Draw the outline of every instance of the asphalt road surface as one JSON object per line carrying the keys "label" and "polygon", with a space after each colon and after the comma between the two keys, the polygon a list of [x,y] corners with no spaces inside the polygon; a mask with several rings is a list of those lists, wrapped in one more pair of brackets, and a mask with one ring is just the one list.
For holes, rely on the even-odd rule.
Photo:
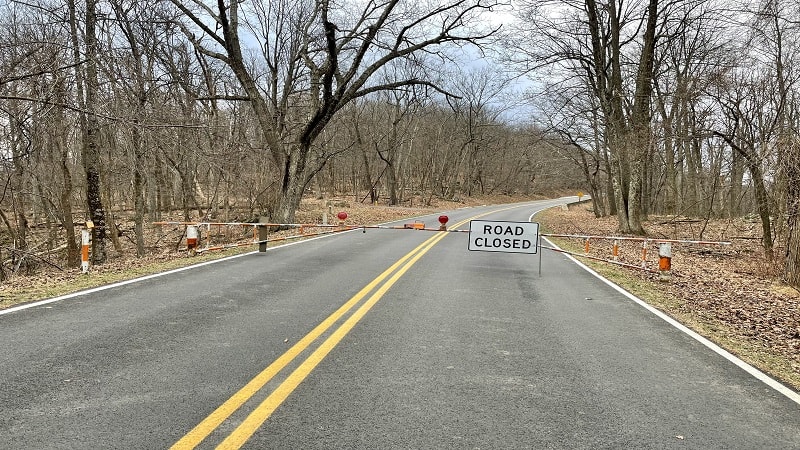
{"label": "asphalt road surface", "polygon": [[[151,449],[178,448],[323,449],[453,448],[800,449],[800,405],[795,394],[779,392],[592,275],[561,254],[543,250],[539,275],[539,255],[467,251],[468,234],[384,229],[349,232],[269,250],[0,314],[0,449]],[[468,219],[527,222],[533,212],[559,202],[534,202],[525,204],[450,210],[450,226],[468,230]],[[420,219],[435,227],[438,214]]]}

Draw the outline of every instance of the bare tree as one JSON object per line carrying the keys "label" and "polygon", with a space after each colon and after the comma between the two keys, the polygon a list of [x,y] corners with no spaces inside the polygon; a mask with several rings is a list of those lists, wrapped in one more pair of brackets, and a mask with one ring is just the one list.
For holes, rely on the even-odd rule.
{"label": "bare tree", "polygon": [[[263,139],[276,164],[282,170],[280,198],[274,217],[279,221],[292,222],[304,190],[325,161],[311,160],[312,145],[337,112],[350,102],[373,92],[413,85],[437,86],[423,79],[410,78],[381,82],[377,75],[392,61],[415,57],[423,53],[444,55],[446,44],[478,44],[495,31],[474,32],[470,26],[480,13],[490,8],[493,4],[459,2],[427,7],[418,3],[413,5],[394,0],[382,3],[365,3],[359,11],[334,6],[329,0],[257,2],[252,4],[220,1],[213,6],[199,1],[193,3],[171,0],[182,16],[181,26],[199,51],[226,63],[240,82],[245,100],[249,101],[257,118]],[[260,53],[257,60],[251,60],[243,42],[257,40]]]}
{"label": "bare tree", "polygon": [[94,264],[100,264],[106,261],[107,256],[106,249],[106,215],[101,194],[102,189],[100,175],[101,166],[100,151],[99,96],[100,90],[97,67],[99,55],[99,47],[97,35],[98,17],[96,0],[86,0],[83,39],[79,33],[78,20],[78,11],[74,0],[67,0],[70,20],[71,39],[75,64],[86,62],[83,66],[76,70],[77,95],[79,100],[82,141],[81,153],[86,179],[86,192],[88,215],[92,222],[92,260]]}
{"label": "bare tree", "polygon": [[647,160],[652,149],[651,128],[651,105],[656,45],[660,36],[657,32],[663,25],[663,18],[671,4],[652,0],[628,3],[616,0],[601,1],[593,0],[578,1],[565,0],[546,2],[531,2],[526,5],[521,16],[523,27],[517,38],[511,38],[515,50],[526,57],[520,63],[525,70],[553,69],[550,75],[566,78],[582,77],[597,101],[602,115],[602,133],[609,148],[611,176],[619,227],[622,232],[644,234],[641,222],[644,208],[642,199]]}
{"label": "bare tree", "polygon": [[[488,161],[494,157],[497,143],[491,130],[500,126],[500,116],[509,109],[504,104],[502,96],[511,84],[509,77],[485,67],[472,70],[464,69],[451,75],[452,90],[457,93],[458,98],[447,100],[459,124],[459,133],[453,137],[460,146],[460,152],[455,162],[459,177],[455,179],[461,186],[459,193],[469,196],[477,192],[486,193],[487,187],[486,173]],[[455,185],[451,185],[450,189],[454,194],[457,190]]]}
{"label": "bare tree", "polygon": [[[761,57],[770,71],[773,94],[767,110],[771,113],[772,119],[763,138],[774,147],[778,164],[777,169],[780,193],[776,197],[784,197],[786,202],[777,202],[776,209],[783,212],[786,219],[786,242],[784,258],[784,276],[791,285],[800,286],[800,227],[798,219],[798,207],[800,199],[800,156],[798,142],[800,138],[800,105],[797,101],[797,84],[800,79],[800,74],[794,69],[799,62],[797,53],[800,46],[800,5],[796,1],[778,0],[770,0],[759,4],[755,12],[752,26],[753,40],[762,50]],[[771,248],[767,246],[765,230],[765,248],[769,257]]]}
{"label": "bare tree", "polygon": [[128,62],[129,67],[118,69],[125,74],[119,77],[119,85],[124,91],[119,93],[120,101],[131,100],[126,112],[130,117],[130,145],[132,149],[132,192],[134,207],[134,229],[136,252],[139,257],[145,255],[144,224],[146,211],[145,192],[147,150],[142,122],[147,116],[147,109],[151,100],[151,88],[155,67],[156,29],[152,26],[154,19],[152,5],[147,3],[129,3],[118,0],[111,0],[110,5],[114,14],[114,23],[118,26],[124,41],[124,46],[130,57],[118,59]]}

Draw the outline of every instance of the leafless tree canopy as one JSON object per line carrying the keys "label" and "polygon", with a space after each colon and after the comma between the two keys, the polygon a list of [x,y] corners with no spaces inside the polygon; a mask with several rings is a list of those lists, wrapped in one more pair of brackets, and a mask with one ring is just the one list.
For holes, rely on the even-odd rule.
{"label": "leafless tree canopy", "polygon": [[568,0],[524,3],[517,12],[519,20],[508,37],[506,60],[535,81],[539,127],[557,134],[571,147],[594,199],[596,215],[616,214],[622,231],[645,232],[637,224],[648,214],[709,218],[751,216],[761,224],[763,247],[768,258],[774,258],[776,248],[782,248],[786,279],[800,286],[798,217],[798,94],[797,75],[800,4],[793,0],[744,1],[670,1]]}
{"label": "leafless tree canopy", "polygon": [[464,55],[483,55],[496,45],[498,26],[485,17],[499,4],[480,1],[435,2],[219,1],[37,0],[5,3],[0,10],[0,146],[5,177],[0,203],[2,275],[35,270],[43,264],[67,267],[78,265],[80,231],[91,221],[95,264],[121,251],[145,255],[164,245],[149,224],[166,217],[247,222],[268,215],[276,221],[291,222],[302,195],[345,195],[356,201],[403,204],[494,193],[540,194],[581,189],[582,177],[562,144],[513,111],[521,95],[508,92],[510,74],[465,60]]}
{"label": "leafless tree canopy", "polygon": [[[496,13],[510,5],[481,0],[448,2],[290,0],[260,1],[144,0],[40,0],[6,3],[0,8],[0,144],[5,180],[0,201],[2,273],[32,271],[40,264],[77,265],[79,230],[91,220],[95,262],[128,248],[143,256],[157,244],[146,239],[149,223],[176,211],[186,219],[252,220],[265,215],[290,223],[303,195],[350,195],[354,200],[398,204],[492,193],[549,193],[579,189],[592,193],[595,215],[615,215],[623,232],[646,234],[642,222],[651,214],[705,218],[749,216],[760,225],[765,256],[784,262],[786,279],[800,285],[798,86],[800,3],[795,0],[742,1],[562,0],[515,2],[514,20],[501,25]],[[492,66],[476,59],[484,54],[498,57]]]}

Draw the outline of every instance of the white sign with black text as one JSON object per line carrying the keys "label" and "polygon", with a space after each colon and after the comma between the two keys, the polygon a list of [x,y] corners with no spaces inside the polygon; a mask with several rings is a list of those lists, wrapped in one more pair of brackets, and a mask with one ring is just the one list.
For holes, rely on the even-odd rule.
{"label": "white sign with black text", "polygon": [[478,251],[537,254],[537,247],[539,223],[526,222],[484,221],[478,220],[470,221],[469,242],[468,250],[473,251]]}

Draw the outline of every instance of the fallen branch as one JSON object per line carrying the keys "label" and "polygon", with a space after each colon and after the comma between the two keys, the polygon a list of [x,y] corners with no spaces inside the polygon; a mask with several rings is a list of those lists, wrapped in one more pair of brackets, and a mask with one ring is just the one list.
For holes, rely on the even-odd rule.
{"label": "fallen branch", "polygon": [[36,254],[21,250],[6,246],[2,246],[2,248],[12,253],[19,254],[23,256],[27,256],[31,257],[63,272],[64,272],[64,269],[58,265],[47,260],[41,257]]}

